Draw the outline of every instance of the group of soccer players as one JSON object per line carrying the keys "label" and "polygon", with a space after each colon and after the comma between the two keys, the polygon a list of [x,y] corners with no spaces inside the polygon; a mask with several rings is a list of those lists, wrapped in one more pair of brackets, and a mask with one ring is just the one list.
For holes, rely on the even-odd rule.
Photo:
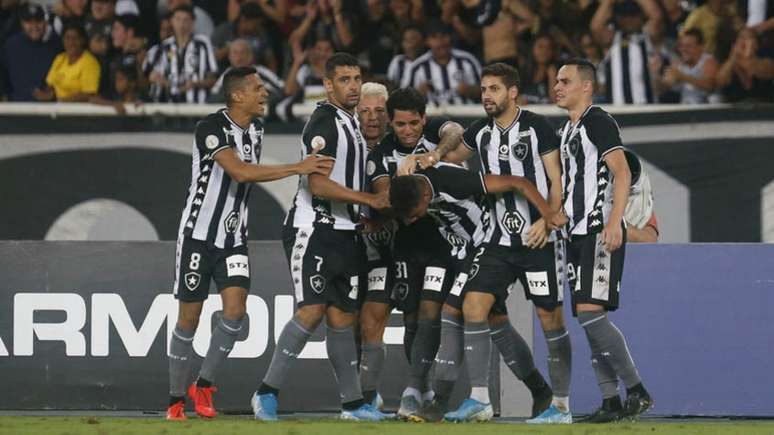
{"label": "group of soccer players", "polygon": [[[606,315],[617,308],[626,239],[623,216],[632,179],[616,123],[608,113],[591,104],[595,78],[594,66],[583,60],[568,61],[558,73],[557,104],[568,111],[569,119],[558,133],[545,118],[516,106],[520,77],[513,67],[497,62],[482,71],[481,98],[486,116],[465,129],[450,119],[427,119],[425,98],[411,87],[389,93],[377,84],[364,85],[369,100],[361,99],[361,74],[356,58],[339,52],[326,63],[324,83],[328,98],[315,109],[302,134],[302,162],[289,165],[259,165],[266,91],[252,69],[233,69],[224,79],[227,108],[207,117],[196,126],[191,186],[180,225],[174,291],[181,306],[169,349],[170,397],[167,419],[185,420],[185,395],[195,329],[212,278],[224,302],[197,380],[187,390],[198,416],[214,417],[214,375],[241,333],[250,278],[246,241],[247,202],[250,184],[300,174],[299,188],[283,228],[283,241],[295,290],[297,311],[281,332],[270,366],[251,401],[256,420],[277,421],[278,395],[292,365],[317,327],[325,320],[327,352],[337,380],[342,406],[341,419],[376,421],[394,417],[383,412],[378,386],[385,359],[384,329],[392,309],[403,311],[405,324],[404,348],[410,369],[397,416],[413,421],[483,421],[491,419],[489,369],[493,342],[516,377],[526,384],[533,396],[532,423],[572,423],[570,407],[571,347],[561,310],[566,279],[571,289],[573,312],[586,333],[592,353],[592,363],[603,397],[602,406],[586,421],[607,422],[636,417],[652,406],[621,333]],[[509,321],[505,300],[516,282],[521,282],[527,298],[533,302],[547,342],[550,386],[536,368],[530,348]],[[471,386],[470,396],[455,410],[449,409],[449,399],[464,363]],[[618,391],[619,380],[628,394],[623,404]],[[476,163],[480,170],[468,170],[467,162]]]}

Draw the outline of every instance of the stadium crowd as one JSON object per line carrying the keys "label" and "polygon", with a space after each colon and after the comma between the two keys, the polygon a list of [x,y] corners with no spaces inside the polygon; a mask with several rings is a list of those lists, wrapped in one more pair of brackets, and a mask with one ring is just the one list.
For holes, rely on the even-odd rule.
{"label": "stadium crowd", "polygon": [[121,113],[127,103],[153,102],[222,103],[220,78],[229,68],[253,65],[269,89],[272,106],[283,119],[292,103],[324,99],[322,80],[324,63],[336,50],[355,54],[367,73],[364,79],[386,83],[388,87],[413,86],[436,105],[472,103],[478,100],[481,66],[500,60],[517,67],[523,76],[519,104],[553,102],[557,67],[563,59],[581,56],[594,62],[600,72],[598,102],[620,104],[738,102],[774,102],[774,0],[627,0],[306,0],[42,0],[42,4],[2,0],[0,14],[0,93],[5,101],[79,101],[111,105]]}

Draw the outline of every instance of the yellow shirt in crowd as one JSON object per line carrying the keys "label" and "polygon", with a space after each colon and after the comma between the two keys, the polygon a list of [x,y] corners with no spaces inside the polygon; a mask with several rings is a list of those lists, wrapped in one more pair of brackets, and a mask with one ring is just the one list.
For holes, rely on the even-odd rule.
{"label": "yellow shirt in crowd", "polygon": [[84,51],[80,58],[74,64],[68,64],[68,57],[66,53],[62,53],[56,56],[46,78],[46,83],[54,90],[57,100],[67,99],[79,93],[94,94],[98,91],[100,75],[100,65],[96,58],[88,51]]}

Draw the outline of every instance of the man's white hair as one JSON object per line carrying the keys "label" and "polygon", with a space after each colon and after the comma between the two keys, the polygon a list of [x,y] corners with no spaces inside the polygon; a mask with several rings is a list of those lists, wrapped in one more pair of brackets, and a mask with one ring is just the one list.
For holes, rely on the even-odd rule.
{"label": "man's white hair", "polygon": [[386,87],[382,84],[377,83],[373,82],[366,82],[361,85],[361,97],[372,96],[379,96],[383,97],[386,101],[388,98],[388,92]]}

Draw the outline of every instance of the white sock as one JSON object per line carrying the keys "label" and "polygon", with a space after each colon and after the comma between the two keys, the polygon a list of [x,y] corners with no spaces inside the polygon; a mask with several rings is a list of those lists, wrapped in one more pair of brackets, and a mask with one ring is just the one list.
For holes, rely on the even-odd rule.
{"label": "white sock", "polygon": [[560,397],[554,396],[552,400],[552,405],[554,406],[562,412],[569,412],[569,397]]}
{"label": "white sock", "polygon": [[471,390],[470,398],[484,404],[490,404],[489,391],[488,387],[472,387]]}
{"label": "white sock", "polygon": [[402,397],[413,396],[417,401],[421,402],[422,400],[422,395],[419,390],[416,389],[411,387],[407,387],[404,391],[402,395]]}
{"label": "white sock", "polygon": [[435,395],[434,391],[433,390],[429,390],[423,393],[422,394],[422,400],[423,402],[427,402],[432,401]]}

